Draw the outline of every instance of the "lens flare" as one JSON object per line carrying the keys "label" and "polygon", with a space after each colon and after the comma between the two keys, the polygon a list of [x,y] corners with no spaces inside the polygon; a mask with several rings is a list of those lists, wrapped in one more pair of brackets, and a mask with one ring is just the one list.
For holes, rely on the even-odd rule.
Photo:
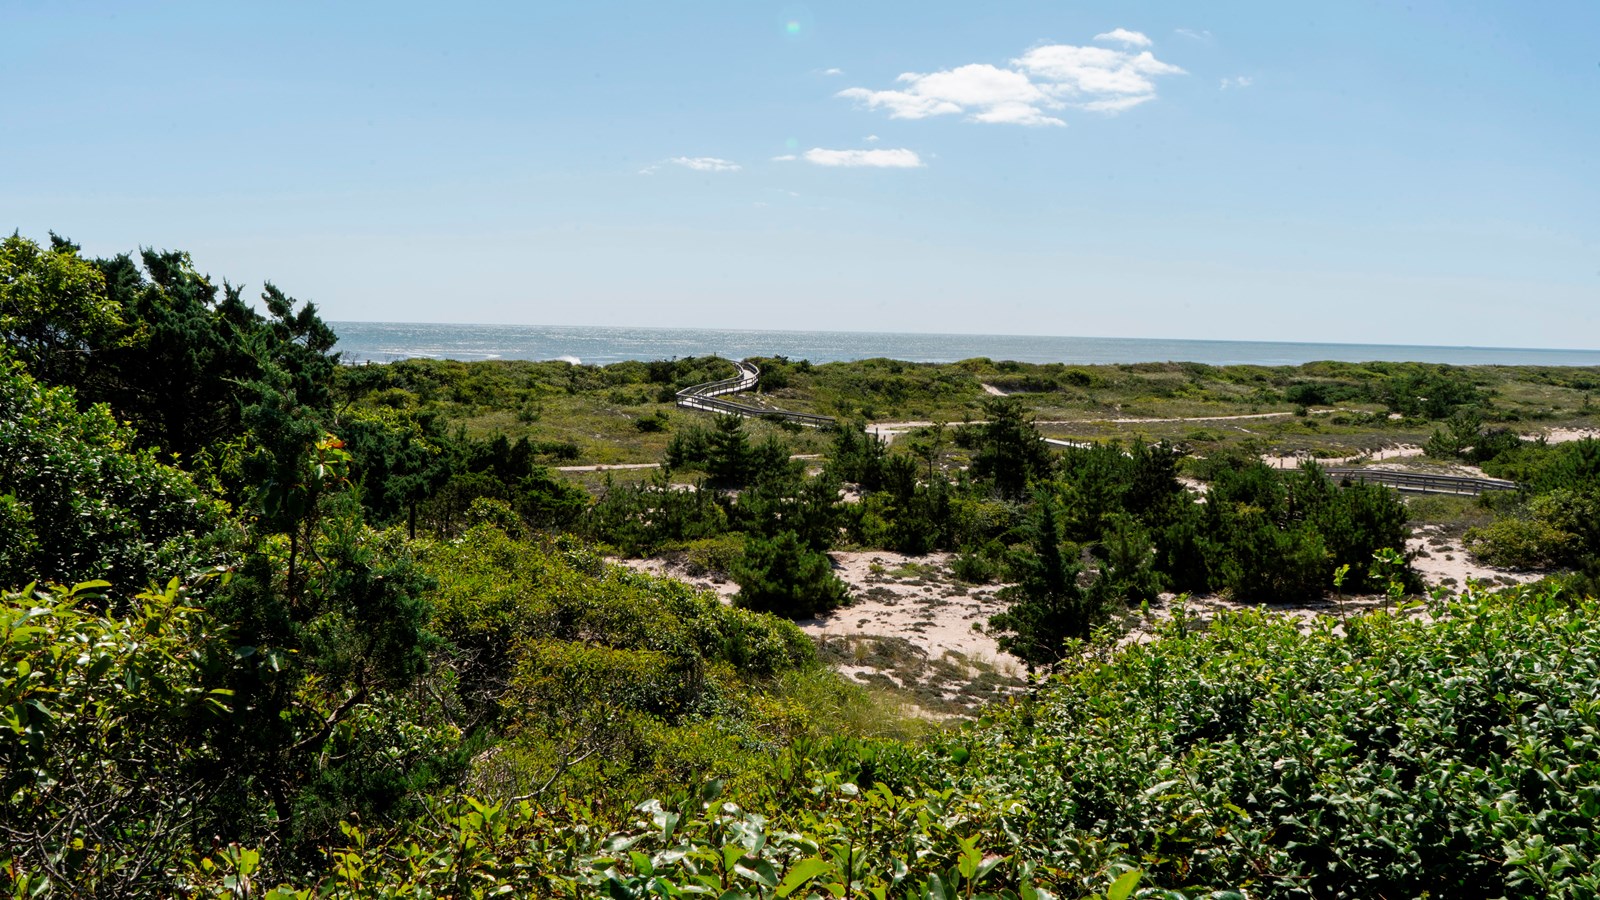
{"label": "lens flare", "polygon": [[790,4],[779,10],[775,23],[784,37],[789,40],[798,41],[807,41],[815,35],[815,21],[813,11],[805,4]]}

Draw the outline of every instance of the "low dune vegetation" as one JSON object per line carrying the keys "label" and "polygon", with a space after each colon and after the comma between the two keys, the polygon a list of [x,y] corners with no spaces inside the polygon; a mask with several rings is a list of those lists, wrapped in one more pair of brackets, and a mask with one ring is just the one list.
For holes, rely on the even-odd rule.
{"label": "low dune vegetation", "polygon": [[[17,897],[1106,897],[1588,897],[1600,892],[1596,807],[1600,444],[1585,435],[1593,370],[1400,364],[1040,366],[975,359],[949,365],[756,359],[771,403],[837,417],[829,430],[711,416],[671,406],[677,389],[731,374],[716,358],[613,364],[415,361],[341,367],[334,334],[313,308],[268,285],[255,304],[175,251],[90,260],[67,239],[0,241],[0,888]],[[1402,442],[1417,445],[1412,465],[1513,479],[1517,490],[1413,504],[1379,484],[1335,483],[1316,462]],[[995,645],[995,658],[932,654],[910,634],[832,633],[825,628],[865,602],[931,609],[961,590],[983,595],[969,628]],[[1428,586],[1414,564],[1416,525],[1458,538],[1481,561],[1550,576],[1517,587]],[[722,595],[622,565],[646,559],[727,584]],[[882,555],[866,579],[842,579],[841,554]],[[1198,616],[1183,599],[1204,595],[1230,611]],[[853,678],[871,662],[910,675]],[[568,472],[621,462],[653,468]]]}

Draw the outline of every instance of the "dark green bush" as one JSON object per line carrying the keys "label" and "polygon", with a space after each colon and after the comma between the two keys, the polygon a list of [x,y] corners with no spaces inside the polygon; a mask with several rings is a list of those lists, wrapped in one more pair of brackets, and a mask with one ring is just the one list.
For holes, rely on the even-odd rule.
{"label": "dark green bush", "polygon": [[848,588],[832,571],[832,562],[825,554],[809,548],[793,531],[783,531],[773,537],[752,536],[747,539],[744,554],[734,565],[732,575],[741,588],[734,600],[743,608],[791,618],[807,618],[843,605],[849,600]]}

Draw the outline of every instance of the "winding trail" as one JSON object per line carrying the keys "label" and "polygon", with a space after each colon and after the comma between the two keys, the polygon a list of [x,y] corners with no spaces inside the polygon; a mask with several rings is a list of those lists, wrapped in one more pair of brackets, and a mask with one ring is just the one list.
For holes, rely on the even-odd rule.
{"label": "winding trail", "polygon": [[805,427],[824,428],[837,424],[830,417],[757,406],[720,399],[724,396],[749,390],[755,387],[759,378],[759,368],[745,360],[732,361],[738,370],[735,377],[691,386],[678,392],[677,403],[678,407],[748,418],[759,418],[792,422]]}

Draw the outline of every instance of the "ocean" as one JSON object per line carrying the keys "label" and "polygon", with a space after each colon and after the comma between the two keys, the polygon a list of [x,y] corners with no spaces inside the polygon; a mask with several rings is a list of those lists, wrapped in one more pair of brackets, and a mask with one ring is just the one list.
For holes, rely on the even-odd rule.
{"label": "ocean", "polygon": [[417,357],[463,360],[511,359],[551,360],[600,365],[627,360],[652,360],[711,355],[733,358],[778,356],[820,363],[882,357],[914,362],[949,362],[978,357],[1033,363],[1099,364],[1179,361],[1212,364],[1296,365],[1313,361],[1407,361],[1469,365],[1600,366],[1600,350],[1572,350],[1360,344],[1003,335],[987,335],[572,326],[528,326],[351,322],[332,322],[345,362],[384,362]]}

